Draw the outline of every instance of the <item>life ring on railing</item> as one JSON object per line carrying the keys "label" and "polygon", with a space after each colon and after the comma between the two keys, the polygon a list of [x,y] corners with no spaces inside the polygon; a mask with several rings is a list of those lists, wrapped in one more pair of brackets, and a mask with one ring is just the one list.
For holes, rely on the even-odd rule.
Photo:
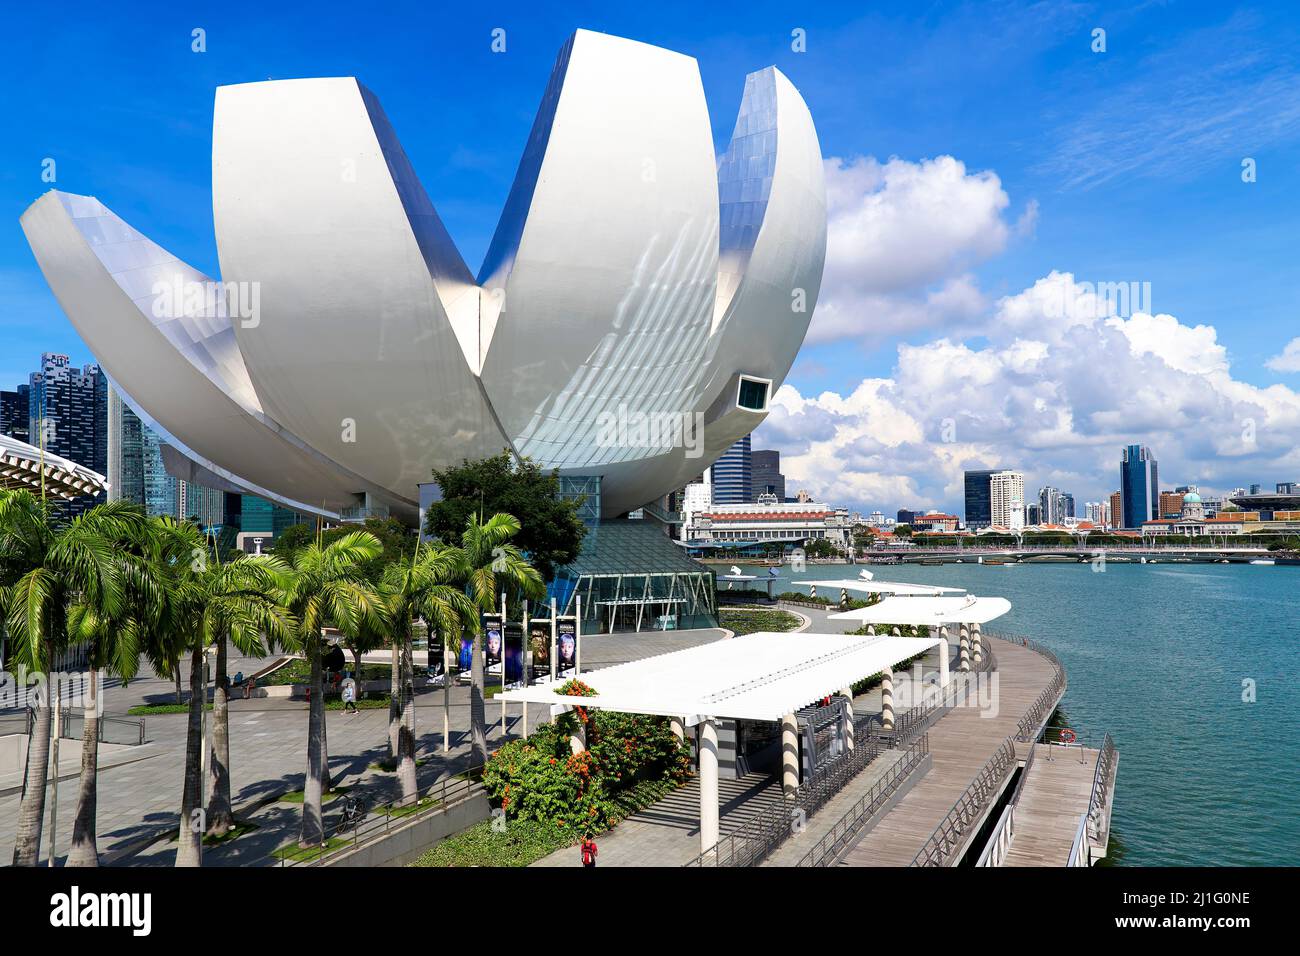
{"label": "life ring on railing", "polygon": [[1073,730],[1066,728],[1062,728],[1059,732],[1059,737],[1062,744],[1073,744],[1077,739],[1077,735]]}

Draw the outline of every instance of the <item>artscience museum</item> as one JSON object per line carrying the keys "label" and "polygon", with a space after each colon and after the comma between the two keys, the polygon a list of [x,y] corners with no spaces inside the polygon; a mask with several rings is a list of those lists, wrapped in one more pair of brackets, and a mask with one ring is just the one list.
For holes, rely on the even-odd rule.
{"label": "artscience museum", "polygon": [[[823,272],[826,222],[822,160],[810,113],[790,81],[773,67],[748,75],[730,147],[717,157],[697,61],[687,56],[627,39],[578,30],[560,51],[484,263],[475,276],[451,239],[376,96],[354,78],[297,79],[217,88],[212,165],[213,211],[221,279],[204,276],[121,220],[100,198],[50,191],[23,213],[22,227],[57,300],[129,404],[167,438],[169,471],[214,486],[258,494],[297,510],[334,516],[361,508],[383,509],[412,522],[431,469],[511,449],[599,490],[600,514],[612,518],[651,502],[691,479],[763,419],[805,336]],[[627,421],[656,424],[629,432]]]}

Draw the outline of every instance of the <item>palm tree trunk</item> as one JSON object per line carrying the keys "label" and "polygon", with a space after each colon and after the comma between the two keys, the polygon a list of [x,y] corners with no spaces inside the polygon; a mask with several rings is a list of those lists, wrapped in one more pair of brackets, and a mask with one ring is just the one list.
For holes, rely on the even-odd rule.
{"label": "palm tree trunk", "polygon": [[398,775],[402,792],[401,801],[404,805],[414,801],[417,797],[414,724],[412,643],[408,624],[405,638],[402,643],[401,672],[401,696],[398,732]]}
{"label": "palm tree trunk", "polygon": [[398,760],[399,740],[399,730],[401,722],[400,703],[401,680],[400,671],[401,665],[398,640],[394,637],[391,644],[390,704],[389,709],[389,725],[388,732],[390,752],[390,759]]}
{"label": "palm tree trunk", "polygon": [[472,643],[471,668],[471,766],[480,766],[486,763],[487,749],[484,687],[485,681],[483,652],[478,634],[472,634],[468,636]]}
{"label": "palm tree trunk", "polygon": [[319,846],[324,840],[324,833],[322,809],[322,772],[324,712],[320,641],[319,635],[310,635],[307,650],[310,663],[310,675],[311,695],[309,710],[308,756],[304,791],[303,814],[300,838],[300,846]]}
{"label": "palm tree trunk", "polygon": [[201,793],[201,752],[204,744],[202,731],[203,709],[206,703],[202,687],[204,660],[202,643],[197,637],[191,655],[190,696],[187,731],[183,794],[178,833],[178,844],[175,865],[179,867],[197,867],[202,865],[202,840],[204,829],[202,818]]}
{"label": "palm tree trunk", "polygon": [[50,688],[38,695],[35,721],[28,745],[23,794],[20,806],[13,857],[13,866],[36,866],[39,858],[49,765],[52,716],[49,694],[54,688]]}
{"label": "palm tree trunk", "polygon": [[210,795],[207,814],[208,834],[215,836],[224,836],[235,825],[231,805],[229,738],[229,683],[227,675],[227,640],[223,634],[216,642],[216,669],[213,694],[213,744],[210,759]]}
{"label": "palm tree trunk", "polygon": [[333,781],[329,766],[328,729],[327,711],[325,707],[325,702],[322,696],[321,707],[321,769],[322,793],[329,794],[333,788]]}
{"label": "palm tree trunk", "polygon": [[[97,786],[97,752],[99,725],[97,699],[93,698],[86,705],[83,712],[83,732],[80,779],[77,805],[73,828],[72,842],[64,866],[85,867],[98,867],[96,835]],[[98,672],[93,667],[90,671],[90,685],[93,693],[97,693]]]}
{"label": "palm tree trunk", "polygon": [[173,673],[175,688],[175,703],[178,705],[183,702],[180,668],[179,660],[173,663]]}

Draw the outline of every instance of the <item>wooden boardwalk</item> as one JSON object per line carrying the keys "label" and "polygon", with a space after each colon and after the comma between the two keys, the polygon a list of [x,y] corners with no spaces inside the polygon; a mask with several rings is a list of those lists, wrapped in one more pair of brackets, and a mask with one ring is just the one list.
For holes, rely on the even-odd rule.
{"label": "wooden boardwalk", "polygon": [[1099,751],[1091,748],[1065,748],[1044,744],[1038,744],[1015,811],[1014,834],[1002,865],[1009,867],[1035,866],[1064,867],[1067,863],[1080,820],[1088,808]]}
{"label": "wooden boardwalk", "polygon": [[[942,717],[928,730],[933,766],[880,822],[843,856],[840,866],[908,866],[983,767],[1008,736],[1015,734],[1019,722],[1056,675],[1051,660],[1026,647],[988,638],[997,660],[997,716],[984,716],[984,710],[971,706],[959,706]],[[1067,841],[1067,846],[1075,831],[1071,828]],[[1050,717],[1051,708],[1042,717]]]}

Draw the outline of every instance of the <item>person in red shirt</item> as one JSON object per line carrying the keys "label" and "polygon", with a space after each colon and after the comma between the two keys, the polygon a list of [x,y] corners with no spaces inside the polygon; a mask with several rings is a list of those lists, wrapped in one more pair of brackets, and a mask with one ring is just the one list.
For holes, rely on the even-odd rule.
{"label": "person in red shirt", "polygon": [[583,867],[594,867],[596,864],[596,858],[598,852],[596,842],[589,837],[584,837],[581,844],[581,858]]}

